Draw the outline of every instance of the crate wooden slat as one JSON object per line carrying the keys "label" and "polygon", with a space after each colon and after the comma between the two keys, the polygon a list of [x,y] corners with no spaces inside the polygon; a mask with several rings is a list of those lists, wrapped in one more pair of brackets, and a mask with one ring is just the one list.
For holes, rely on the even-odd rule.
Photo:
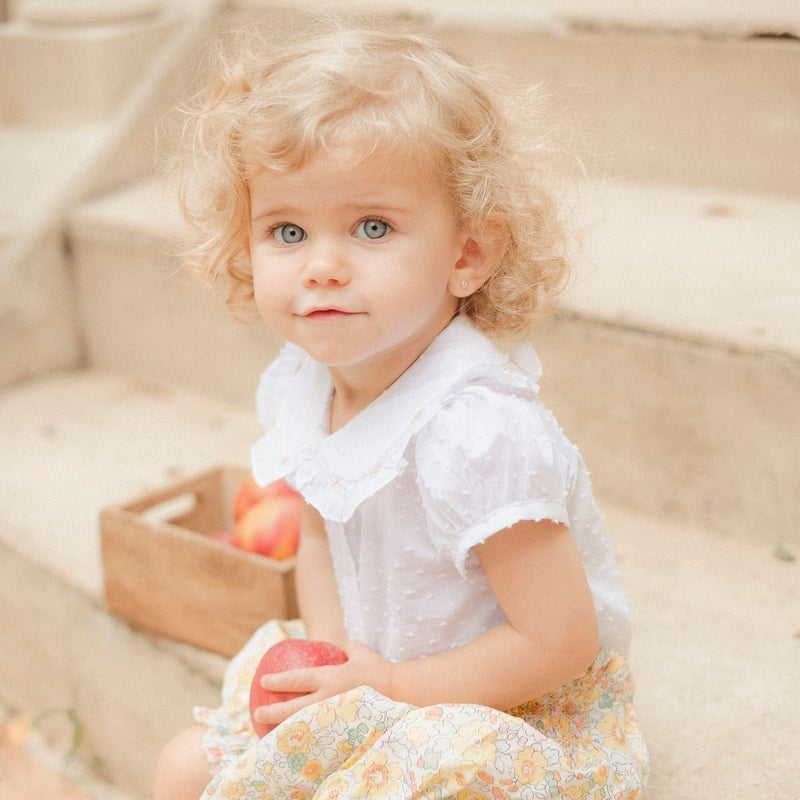
{"label": "crate wooden slat", "polygon": [[[276,561],[219,543],[210,534],[233,528],[232,499],[247,470],[233,467],[221,467],[143,497],[128,504],[106,509],[101,514],[101,533],[106,602],[110,611],[134,625],[229,657],[237,652],[258,626],[270,618],[291,619],[299,615],[294,584],[294,560]],[[159,508],[176,510],[167,520],[158,519]]]}

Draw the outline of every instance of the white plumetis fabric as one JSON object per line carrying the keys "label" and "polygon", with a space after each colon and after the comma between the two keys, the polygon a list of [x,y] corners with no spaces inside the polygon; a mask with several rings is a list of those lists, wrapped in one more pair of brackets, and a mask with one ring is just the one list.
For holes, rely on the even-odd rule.
{"label": "white plumetis fabric", "polygon": [[551,413],[536,399],[541,368],[531,344],[525,343],[507,356],[464,318],[455,319],[408,370],[373,403],[332,436],[327,433],[332,385],[328,370],[289,344],[262,376],[257,400],[264,436],[253,448],[253,475],[262,485],[284,476],[325,519],[348,633],[392,661],[428,656],[467,642],[505,619],[473,551],[475,545],[522,520],[551,520],[568,526],[578,548],[597,609],[601,646],[625,654],[630,640],[629,614],[613,555],[592,492],[589,474],[577,448],[567,440]]}

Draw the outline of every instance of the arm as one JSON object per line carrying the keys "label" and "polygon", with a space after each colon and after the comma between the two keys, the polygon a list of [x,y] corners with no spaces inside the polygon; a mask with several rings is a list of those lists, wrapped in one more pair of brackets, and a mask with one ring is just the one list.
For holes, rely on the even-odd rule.
{"label": "arm", "polygon": [[475,702],[501,709],[508,709],[549,692],[578,676],[592,663],[599,649],[596,614],[593,601],[576,546],[567,528],[548,521],[538,522],[525,521],[499,532],[475,549],[507,620],[469,643],[431,658],[411,661],[394,667],[391,688],[398,697],[418,705],[432,702]]}
{"label": "arm", "polygon": [[297,555],[295,572],[296,586],[301,616],[305,624],[309,639],[324,640],[344,648],[347,640],[333,566],[323,519],[311,506],[306,505],[303,512],[300,542]]}
{"label": "arm", "polygon": [[596,616],[593,601],[574,541],[566,527],[553,523],[524,521],[497,533],[475,550],[508,621],[459,647],[427,658],[392,665],[361,644],[351,641],[346,648],[350,659],[346,664],[269,676],[264,683],[274,690],[311,692],[307,696],[269,707],[265,721],[280,721],[303,706],[365,683],[394,699],[420,706],[444,702],[469,702],[506,710],[548,692],[581,674],[591,663],[599,649]]}

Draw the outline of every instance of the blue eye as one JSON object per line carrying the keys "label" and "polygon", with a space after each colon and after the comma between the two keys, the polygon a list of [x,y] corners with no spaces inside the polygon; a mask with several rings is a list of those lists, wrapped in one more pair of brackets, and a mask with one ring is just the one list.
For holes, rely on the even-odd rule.
{"label": "blue eye", "polygon": [[293,224],[283,224],[273,229],[272,234],[279,242],[287,244],[292,244],[300,242],[308,238],[305,230],[298,226]]}
{"label": "blue eye", "polygon": [[387,222],[375,218],[371,218],[361,221],[356,230],[356,237],[374,240],[379,239],[387,235],[391,229]]}

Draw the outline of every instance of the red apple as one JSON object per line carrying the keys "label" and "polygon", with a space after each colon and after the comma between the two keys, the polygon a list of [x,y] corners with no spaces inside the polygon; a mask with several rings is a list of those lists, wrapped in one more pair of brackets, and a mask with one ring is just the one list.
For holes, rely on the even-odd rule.
{"label": "red apple", "polygon": [[296,696],[297,693],[272,691],[264,688],[260,682],[261,677],[268,674],[301,668],[340,664],[348,660],[344,651],[329,642],[298,639],[286,639],[275,644],[266,652],[259,663],[251,686],[250,699],[250,714],[257,736],[262,737],[276,726],[259,722],[254,719],[255,709],[276,702],[282,702]]}
{"label": "red apple", "polygon": [[296,555],[299,539],[303,501],[299,494],[292,492],[263,499],[248,509],[237,523],[234,532],[234,544],[241,549],[257,553],[280,560]]}
{"label": "red apple", "polygon": [[239,486],[233,500],[233,513],[235,522],[240,520],[247,510],[260,501],[267,498],[295,494],[294,490],[282,479],[264,486],[258,485],[252,475],[248,475]]}

